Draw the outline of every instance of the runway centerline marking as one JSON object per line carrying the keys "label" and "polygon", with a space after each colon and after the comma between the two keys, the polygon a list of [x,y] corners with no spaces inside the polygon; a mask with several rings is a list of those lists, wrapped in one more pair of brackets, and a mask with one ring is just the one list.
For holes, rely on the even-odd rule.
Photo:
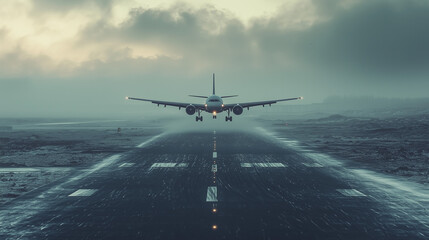
{"label": "runway centerline marking", "polygon": [[218,202],[217,195],[217,187],[215,186],[210,186],[209,188],[208,186],[207,193],[206,202]]}
{"label": "runway centerline marking", "polygon": [[250,167],[261,167],[266,168],[270,167],[273,168],[286,167],[288,166],[282,163],[241,163],[241,167],[249,168]]}
{"label": "runway centerline marking", "polygon": [[118,166],[120,167],[131,167],[136,163],[124,163],[120,165]]}
{"label": "runway centerline marking", "polygon": [[78,190],[74,192],[67,196],[72,197],[81,196],[85,197],[93,195],[97,190],[98,189],[78,189]]}
{"label": "runway centerline marking", "polygon": [[153,163],[151,167],[152,168],[167,168],[182,167],[186,167],[189,165],[186,163],[173,163],[170,162],[166,163]]}
{"label": "runway centerline marking", "polygon": [[340,192],[342,195],[350,197],[363,197],[368,196],[355,189],[337,189],[336,191]]}
{"label": "runway centerline marking", "polygon": [[319,168],[324,166],[318,163],[302,163],[303,165],[307,167],[310,167]]}
{"label": "runway centerline marking", "polygon": [[213,158],[217,158],[217,152],[213,152]]}

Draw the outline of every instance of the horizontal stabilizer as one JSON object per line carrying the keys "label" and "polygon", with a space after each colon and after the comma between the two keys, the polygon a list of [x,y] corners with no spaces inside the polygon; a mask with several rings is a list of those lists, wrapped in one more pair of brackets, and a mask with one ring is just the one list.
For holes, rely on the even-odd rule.
{"label": "horizontal stabilizer", "polygon": [[192,95],[188,95],[191,97],[204,98],[208,98],[208,96]]}
{"label": "horizontal stabilizer", "polygon": [[232,97],[236,97],[239,95],[230,95],[228,96],[221,96],[221,98],[228,98]]}

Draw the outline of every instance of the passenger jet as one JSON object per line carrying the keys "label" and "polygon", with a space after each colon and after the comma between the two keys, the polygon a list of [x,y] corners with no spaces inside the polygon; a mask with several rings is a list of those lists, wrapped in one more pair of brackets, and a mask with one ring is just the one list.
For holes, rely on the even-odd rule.
{"label": "passenger jet", "polygon": [[187,114],[190,115],[198,114],[195,119],[198,121],[203,121],[203,116],[200,116],[203,111],[207,112],[212,114],[214,120],[217,118],[217,114],[221,112],[226,111],[228,116],[225,116],[225,121],[232,121],[232,116],[230,116],[231,111],[236,115],[240,115],[243,113],[243,109],[257,106],[262,106],[274,104],[278,102],[303,99],[303,97],[290,98],[284,99],[271,100],[252,102],[236,103],[224,104],[223,99],[226,98],[237,97],[238,95],[223,96],[219,96],[215,95],[215,74],[213,74],[213,94],[210,96],[188,95],[192,97],[202,98],[206,99],[204,104],[200,104],[177,102],[161,101],[155,100],[138,98],[130,97],[126,97],[127,100],[134,100],[145,101],[153,103],[158,105],[171,106],[178,107],[180,111],[180,108],[185,108]]}

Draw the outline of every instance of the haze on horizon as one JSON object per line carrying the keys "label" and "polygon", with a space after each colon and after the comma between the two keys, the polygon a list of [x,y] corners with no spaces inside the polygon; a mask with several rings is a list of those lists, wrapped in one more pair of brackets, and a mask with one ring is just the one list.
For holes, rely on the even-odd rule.
{"label": "haze on horizon", "polygon": [[217,78],[217,93],[224,95],[239,94],[237,101],[245,101],[304,96],[306,102],[286,104],[305,104],[319,102],[332,95],[349,96],[371,96],[393,98],[428,98],[429,80],[429,0],[376,0],[372,1],[358,0],[291,0],[249,1],[244,4],[239,1],[170,1],[80,0],[74,1],[18,0],[3,2],[0,11],[0,111],[3,117],[53,116],[58,117],[141,116],[143,111],[150,113],[157,111],[151,104],[126,102],[123,97],[130,96],[177,101],[200,101],[189,98],[188,94],[211,94],[211,74],[215,71]]}

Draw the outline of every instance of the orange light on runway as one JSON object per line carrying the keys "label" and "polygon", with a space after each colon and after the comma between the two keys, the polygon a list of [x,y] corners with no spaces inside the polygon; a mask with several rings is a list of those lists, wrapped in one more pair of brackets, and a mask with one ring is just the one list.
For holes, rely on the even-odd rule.
{"label": "orange light on runway", "polygon": [[217,225],[213,225],[212,228],[212,230],[217,230],[218,228],[218,226]]}
{"label": "orange light on runway", "polygon": [[212,210],[213,213],[216,213],[217,211],[216,207],[215,209],[214,207]]}

